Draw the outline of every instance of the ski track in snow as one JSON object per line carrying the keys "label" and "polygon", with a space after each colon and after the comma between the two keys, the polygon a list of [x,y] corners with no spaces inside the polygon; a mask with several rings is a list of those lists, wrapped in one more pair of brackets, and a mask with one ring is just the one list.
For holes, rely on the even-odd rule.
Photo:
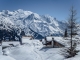
{"label": "ski track in snow", "polygon": [[40,60],[43,60],[42,56],[36,51],[34,50],[35,53],[39,56]]}
{"label": "ski track in snow", "polygon": [[[42,56],[34,49],[34,52],[37,54],[41,60],[43,60]],[[34,47],[35,48],[35,45],[33,44]],[[33,43],[33,42],[32,42]]]}

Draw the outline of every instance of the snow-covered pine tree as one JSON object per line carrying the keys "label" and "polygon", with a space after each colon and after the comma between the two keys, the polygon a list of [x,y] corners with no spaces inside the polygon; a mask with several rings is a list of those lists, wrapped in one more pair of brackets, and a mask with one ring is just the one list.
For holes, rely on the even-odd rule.
{"label": "snow-covered pine tree", "polygon": [[70,47],[67,51],[69,54],[70,55],[66,57],[72,57],[76,55],[78,51],[76,49],[76,42],[73,42],[73,37],[74,39],[77,34],[78,26],[77,27],[77,23],[76,19],[77,21],[76,15],[76,13],[77,15],[76,10],[75,11],[73,5],[70,10],[70,13],[67,26],[69,35],[70,41]]}

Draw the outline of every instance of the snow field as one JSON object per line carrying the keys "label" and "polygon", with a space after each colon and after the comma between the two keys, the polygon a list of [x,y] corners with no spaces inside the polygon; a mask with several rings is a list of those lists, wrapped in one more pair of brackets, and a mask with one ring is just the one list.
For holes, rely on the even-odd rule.
{"label": "snow field", "polygon": [[[9,48],[4,49],[4,51],[8,52],[6,54],[8,55],[6,57],[1,55],[0,57],[4,57],[7,58],[9,60],[11,59],[11,60],[80,60],[80,52],[78,53],[78,55],[76,55],[75,57],[69,58],[68,59],[65,59],[65,57],[63,55],[61,55],[61,53],[62,51],[61,51],[63,48],[46,48],[46,47],[45,48],[39,40],[33,39],[33,40],[30,40],[29,38],[26,37],[26,38],[21,39],[24,41],[24,44],[23,45],[19,45],[15,47],[9,47]],[[80,45],[77,46],[77,49],[80,50],[79,48],[80,47]],[[2,59],[2,60],[5,60],[5,59]],[[59,39],[59,38],[56,38]],[[9,58],[9,59],[8,58]],[[1,59],[0,60],[1,60]]]}

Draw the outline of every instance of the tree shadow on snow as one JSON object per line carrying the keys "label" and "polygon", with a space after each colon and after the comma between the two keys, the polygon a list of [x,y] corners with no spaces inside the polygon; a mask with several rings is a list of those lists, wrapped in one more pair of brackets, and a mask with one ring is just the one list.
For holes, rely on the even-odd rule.
{"label": "tree shadow on snow", "polygon": [[44,47],[40,49],[40,51],[44,51],[45,52],[50,49],[53,49],[50,47]]}

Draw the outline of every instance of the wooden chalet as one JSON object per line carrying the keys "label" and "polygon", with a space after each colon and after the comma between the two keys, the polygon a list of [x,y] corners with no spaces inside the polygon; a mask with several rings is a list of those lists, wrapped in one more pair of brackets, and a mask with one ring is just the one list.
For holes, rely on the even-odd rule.
{"label": "wooden chalet", "polygon": [[65,45],[64,44],[59,41],[61,40],[55,40],[58,38],[53,37],[55,38],[51,37],[44,37],[46,38],[42,39],[42,44],[45,45],[47,46],[45,47],[64,47]]}

